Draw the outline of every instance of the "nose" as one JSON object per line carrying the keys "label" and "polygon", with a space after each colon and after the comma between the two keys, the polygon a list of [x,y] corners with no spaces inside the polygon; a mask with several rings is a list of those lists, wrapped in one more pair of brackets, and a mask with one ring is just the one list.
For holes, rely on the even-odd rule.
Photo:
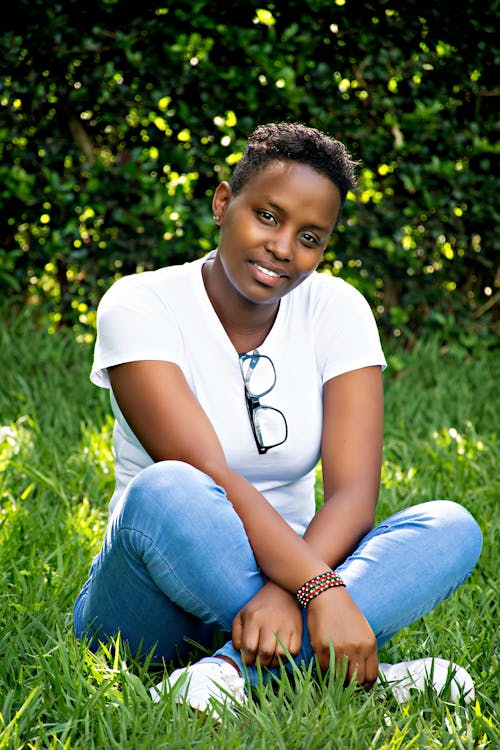
{"label": "nose", "polygon": [[275,231],[267,240],[264,247],[277,259],[284,261],[288,261],[292,259],[293,255],[293,239],[287,231]]}

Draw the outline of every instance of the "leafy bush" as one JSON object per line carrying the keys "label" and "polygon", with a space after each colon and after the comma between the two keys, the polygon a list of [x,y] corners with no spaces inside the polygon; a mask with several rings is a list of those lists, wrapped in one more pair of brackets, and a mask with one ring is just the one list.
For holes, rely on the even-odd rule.
{"label": "leafy bush", "polygon": [[360,288],[370,300],[383,329],[409,337],[437,327],[446,336],[460,337],[464,345],[495,342],[500,279],[494,252],[494,237],[499,218],[494,162],[498,149],[495,133],[498,52],[494,3],[457,2],[444,12],[439,5],[425,8],[415,0],[404,3],[302,0],[263,7],[253,0],[219,9],[206,0],[132,4],[121,0],[62,1],[20,0],[0,34],[3,49],[0,136],[0,281],[10,295],[36,304],[53,325],[72,324],[82,332],[92,329],[96,306],[104,289],[119,275],[192,259],[212,248],[217,241],[209,207],[216,182],[229,176],[249,131],[260,122],[282,119],[307,122],[342,140],[362,163],[359,191],[348,200],[342,224],[325,257],[323,270],[342,276]]}

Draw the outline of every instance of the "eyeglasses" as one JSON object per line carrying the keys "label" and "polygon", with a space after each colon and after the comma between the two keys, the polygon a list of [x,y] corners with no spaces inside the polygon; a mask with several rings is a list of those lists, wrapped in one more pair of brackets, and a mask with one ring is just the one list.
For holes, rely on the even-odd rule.
{"label": "eyeglasses", "polygon": [[285,415],[277,408],[261,405],[259,400],[273,389],[276,383],[276,371],[272,360],[266,355],[262,355],[256,350],[250,354],[243,353],[239,355],[240,367],[244,382],[247,409],[255,441],[259,454],[265,454],[269,450],[285,442],[288,435],[288,429]]}

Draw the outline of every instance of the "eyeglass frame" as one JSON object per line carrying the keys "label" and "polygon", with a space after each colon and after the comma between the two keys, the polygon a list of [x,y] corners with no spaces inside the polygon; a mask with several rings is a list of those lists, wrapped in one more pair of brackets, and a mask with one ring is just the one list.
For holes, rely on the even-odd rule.
{"label": "eyeglass frame", "polygon": [[[240,370],[243,378],[246,406],[254,438],[258,452],[262,455],[266,454],[270,449],[283,444],[287,440],[288,434],[288,426],[286,418],[283,412],[275,407],[260,404],[260,398],[266,395],[275,387],[277,378],[275,366],[273,362],[269,356],[260,354],[257,349],[250,354],[246,353],[240,353],[239,358]],[[267,446],[263,445],[262,439],[259,437],[259,433],[254,416],[257,409],[265,409],[274,411],[281,415],[283,419],[285,430],[285,435],[284,439],[277,443]],[[274,377],[273,383],[268,389],[257,395],[252,395],[249,390],[248,385],[250,378],[245,375],[243,368],[243,362],[254,359],[258,360],[266,359],[270,362]],[[257,365],[253,365],[252,370],[253,371]]]}

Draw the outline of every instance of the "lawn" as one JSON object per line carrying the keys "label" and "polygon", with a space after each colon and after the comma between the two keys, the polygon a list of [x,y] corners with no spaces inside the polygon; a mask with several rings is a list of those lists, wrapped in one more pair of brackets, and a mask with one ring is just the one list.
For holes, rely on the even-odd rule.
{"label": "lawn", "polygon": [[72,603],[102,538],[113,481],[111,440],[112,424],[106,395],[87,380],[92,353],[91,345],[76,343],[70,331],[51,335],[35,326],[26,312],[12,319],[3,314],[0,331],[0,748],[131,748],[141,750],[168,748],[247,748],[323,750],[327,748],[491,748],[500,746],[498,725],[497,548],[500,450],[499,421],[500,358],[497,350],[470,356],[462,349],[426,341],[407,353],[393,344],[387,348],[391,366],[386,373],[386,435],[379,518],[413,502],[436,498],[458,499],[475,515],[484,533],[484,550],[470,581],[431,614],[402,633],[381,651],[381,661],[396,661],[430,655],[451,659],[468,668],[476,684],[476,702],[466,707],[429,695],[413,696],[407,705],[399,705],[376,690],[368,695],[326,675],[320,682],[305,670],[275,687],[259,687],[239,716],[229,716],[220,728],[169,702],[151,704],[147,688],[158,679],[146,666],[135,663],[122,648],[105,649],[94,655],[72,637]]}

